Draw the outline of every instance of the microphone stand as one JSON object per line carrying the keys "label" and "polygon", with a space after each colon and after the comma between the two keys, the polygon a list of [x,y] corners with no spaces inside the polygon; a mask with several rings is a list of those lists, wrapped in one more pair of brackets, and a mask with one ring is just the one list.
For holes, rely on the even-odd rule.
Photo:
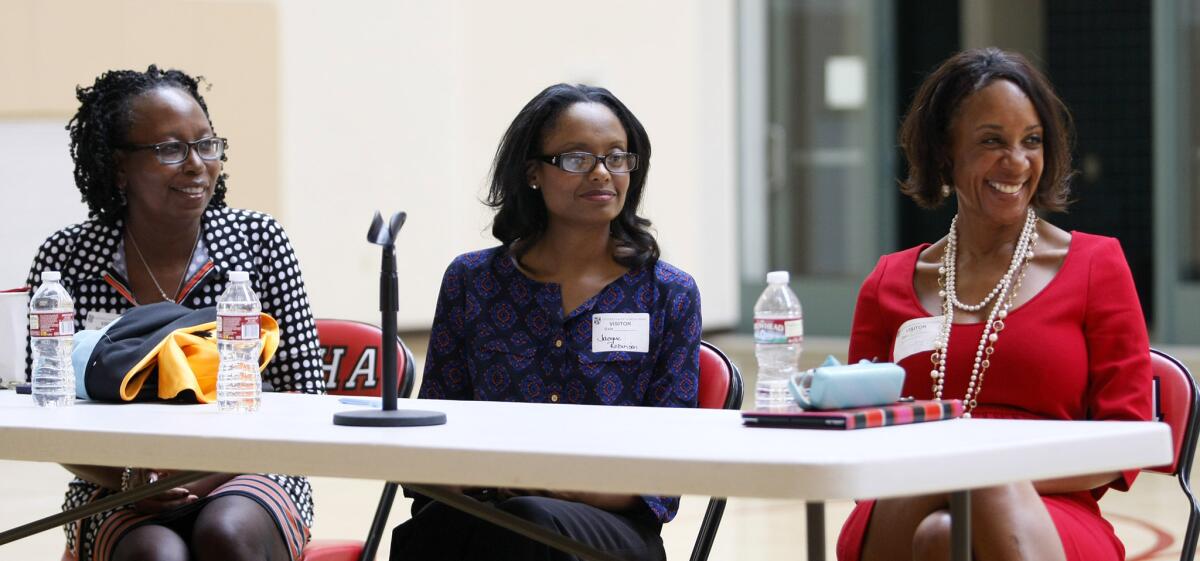
{"label": "microphone stand", "polygon": [[383,371],[382,408],[335,413],[333,421],[335,425],[384,427],[441,425],[446,423],[445,413],[423,410],[397,410],[398,377],[397,368],[397,336],[396,315],[398,311],[398,281],[395,248],[395,240],[406,219],[406,212],[398,212],[393,215],[385,229],[381,213],[376,211],[367,236],[369,243],[382,246],[382,257],[380,281],[381,339],[382,367]]}

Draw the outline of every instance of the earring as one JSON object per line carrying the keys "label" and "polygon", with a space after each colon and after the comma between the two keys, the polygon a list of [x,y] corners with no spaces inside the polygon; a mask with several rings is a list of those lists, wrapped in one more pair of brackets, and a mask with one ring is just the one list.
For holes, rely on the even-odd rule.
{"label": "earring", "polygon": [[538,190],[539,188],[539,186],[531,183],[529,186],[530,188],[534,190]]}
{"label": "earring", "polygon": [[943,197],[950,197],[953,191],[951,187],[947,184],[943,184],[941,187],[941,193]]}

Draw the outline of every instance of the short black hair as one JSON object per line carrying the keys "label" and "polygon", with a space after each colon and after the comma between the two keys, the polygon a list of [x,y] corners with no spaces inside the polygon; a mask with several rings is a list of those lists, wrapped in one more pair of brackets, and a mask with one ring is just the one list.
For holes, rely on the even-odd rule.
{"label": "short black hair", "polygon": [[[116,185],[117,169],[115,152],[126,143],[132,117],[132,103],[135,98],[149,91],[164,87],[177,88],[193,96],[212,125],[205,101],[199,91],[199,83],[204,81],[203,77],[194,78],[182,71],[173,69],[161,70],[155,65],[150,65],[145,72],[130,70],[110,70],[100,75],[90,87],[77,86],[75,94],[81,105],[66,127],[70,136],[70,151],[74,166],[75,183],[89,209],[89,216],[107,224],[113,224],[124,216],[126,208],[125,198]],[[209,208],[224,207],[226,173],[218,176]]]}
{"label": "short black hair", "polygon": [[529,188],[527,174],[529,163],[543,155],[542,141],[564,111],[576,103],[600,103],[612,110],[624,128],[628,141],[628,151],[639,155],[638,168],[631,172],[624,205],[619,214],[610,224],[610,234],[618,246],[613,256],[615,261],[626,267],[635,268],[656,262],[660,255],[659,247],[650,229],[651,222],[637,213],[650,164],[651,145],[644,127],[627,107],[605,88],[579,84],[573,85],[560,83],[547,87],[524,106],[510,125],[502,138],[493,162],[491,185],[486,203],[497,210],[491,231],[509,253],[519,259],[544,234],[548,224],[547,208],[540,192]]}
{"label": "short black hair", "polygon": [[1043,128],[1044,170],[1031,203],[1036,209],[1064,212],[1069,203],[1070,183],[1074,173],[1071,164],[1071,152],[1074,136],[1073,120],[1067,107],[1055,92],[1048,79],[1021,55],[991,47],[960,52],[945,61],[923,81],[913,99],[900,131],[900,143],[910,168],[908,178],[902,183],[901,190],[924,208],[938,207],[947,199],[940,188],[952,172],[950,127],[963,101],[972,94],[999,80],[1005,80],[1019,87],[1033,104]]}

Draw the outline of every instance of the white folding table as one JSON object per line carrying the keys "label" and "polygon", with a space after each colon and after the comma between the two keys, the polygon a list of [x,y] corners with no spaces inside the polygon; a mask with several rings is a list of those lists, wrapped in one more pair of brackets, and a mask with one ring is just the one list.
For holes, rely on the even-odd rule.
{"label": "white folding table", "polygon": [[[65,409],[36,408],[28,396],[0,390],[0,459],[119,466],[131,465],[205,472],[267,472],[398,481],[422,486],[442,484],[623,493],[800,499],[808,502],[810,515],[821,517],[825,500],[900,496],[953,491],[956,528],[961,528],[967,490],[1016,481],[1037,480],[1166,464],[1172,458],[1168,427],[1162,423],[1030,421],[969,419],[852,431],[744,428],[738,411],[421,400],[400,400],[400,408],[440,410],[448,416],[446,425],[404,428],[335,427],[332,413],[354,409],[334,396],[266,394],[260,411],[253,414],[221,414],[214,405],[80,403]],[[823,553],[822,532],[810,533],[810,556]]]}

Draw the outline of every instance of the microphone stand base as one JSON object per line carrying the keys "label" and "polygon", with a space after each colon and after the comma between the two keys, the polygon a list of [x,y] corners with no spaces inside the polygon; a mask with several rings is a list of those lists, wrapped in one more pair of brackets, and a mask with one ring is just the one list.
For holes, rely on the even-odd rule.
{"label": "microphone stand base", "polygon": [[335,413],[333,421],[335,425],[346,426],[388,427],[411,426],[424,426],[441,425],[447,423],[446,414],[437,411],[415,410],[391,410],[369,409]]}

